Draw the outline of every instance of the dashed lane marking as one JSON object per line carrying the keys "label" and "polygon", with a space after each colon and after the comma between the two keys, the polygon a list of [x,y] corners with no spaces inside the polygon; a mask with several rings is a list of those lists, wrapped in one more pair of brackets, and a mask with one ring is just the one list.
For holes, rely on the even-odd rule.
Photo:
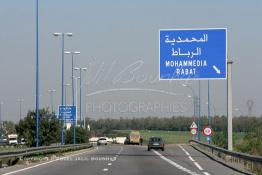
{"label": "dashed lane marking", "polygon": [[[204,169],[197,163],[199,162],[196,162],[186,150],[180,145],[179,146],[182,150],[194,164],[199,170],[203,171]],[[205,172],[203,172],[203,174],[207,175],[211,175],[209,173]]]}
{"label": "dashed lane marking", "polygon": [[162,155],[158,152],[154,150],[152,151],[162,159],[175,167],[185,172],[186,172],[191,175],[201,175],[188,169],[184,167],[169,159]]}
{"label": "dashed lane marking", "polygon": [[195,165],[199,170],[203,171],[204,169],[196,162],[194,162]]}
{"label": "dashed lane marking", "polygon": [[103,169],[104,172],[109,170],[106,168]]}

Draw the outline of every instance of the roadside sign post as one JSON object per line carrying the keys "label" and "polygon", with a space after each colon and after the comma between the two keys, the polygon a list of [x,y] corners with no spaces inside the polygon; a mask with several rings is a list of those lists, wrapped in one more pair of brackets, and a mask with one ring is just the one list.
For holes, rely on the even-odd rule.
{"label": "roadside sign post", "polygon": [[193,139],[198,133],[198,128],[195,122],[193,122],[190,127],[190,132],[193,136]]}
{"label": "roadside sign post", "polygon": [[[60,120],[64,123],[71,123],[71,125],[73,124],[75,128],[76,112],[76,106],[59,106],[59,120]],[[75,139],[75,133],[73,137],[73,142]],[[65,141],[62,142],[65,143]],[[62,129],[64,130],[63,127]]]}
{"label": "roadside sign post", "polygon": [[206,126],[202,129],[204,130],[202,131],[205,137],[206,137],[206,141],[210,144],[211,140],[211,136],[213,133],[212,128],[210,126]]}

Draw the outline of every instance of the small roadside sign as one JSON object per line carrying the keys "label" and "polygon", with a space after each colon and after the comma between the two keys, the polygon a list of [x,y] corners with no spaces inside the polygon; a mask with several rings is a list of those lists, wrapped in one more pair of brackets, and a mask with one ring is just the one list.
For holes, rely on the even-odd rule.
{"label": "small roadside sign", "polygon": [[191,134],[195,136],[196,134],[197,136],[197,128],[191,128],[190,131]]}
{"label": "small roadside sign", "polygon": [[76,117],[76,106],[59,106],[59,119],[62,120],[66,123],[73,123],[75,121]]}
{"label": "small roadside sign", "polygon": [[210,126],[206,126],[205,128],[204,126],[203,133],[205,136],[211,136],[212,134],[212,130]]}
{"label": "small roadside sign", "polygon": [[193,122],[190,127],[190,129],[193,128],[198,128],[195,122]]}

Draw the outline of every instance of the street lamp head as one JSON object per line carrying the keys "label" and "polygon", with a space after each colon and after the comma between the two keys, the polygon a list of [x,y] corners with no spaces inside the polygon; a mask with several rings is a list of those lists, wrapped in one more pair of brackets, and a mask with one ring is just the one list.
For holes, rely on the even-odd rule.
{"label": "street lamp head", "polygon": [[54,32],[56,33],[53,33],[54,36],[59,36],[63,33]]}
{"label": "street lamp head", "polygon": [[88,69],[86,68],[80,68],[85,71]]}
{"label": "street lamp head", "polygon": [[71,86],[71,84],[64,84],[64,86]]}
{"label": "street lamp head", "polygon": [[74,68],[74,70],[80,70],[80,68]]}
{"label": "street lamp head", "polygon": [[51,92],[56,92],[56,90],[54,89],[51,89],[47,91]]}
{"label": "street lamp head", "polygon": [[80,54],[80,51],[74,51],[76,52],[72,52],[75,54]]}
{"label": "street lamp head", "polygon": [[71,33],[65,33],[66,36],[72,37],[74,35]]}
{"label": "street lamp head", "polygon": [[64,54],[71,54],[73,52],[65,51]]}

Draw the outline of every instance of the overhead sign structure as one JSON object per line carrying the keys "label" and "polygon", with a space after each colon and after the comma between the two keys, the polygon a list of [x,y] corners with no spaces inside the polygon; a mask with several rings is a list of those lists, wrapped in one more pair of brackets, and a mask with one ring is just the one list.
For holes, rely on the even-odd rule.
{"label": "overhead sign structure", "polygon": [[73,123],[75,121],[76,117],[76,106],[59,106],[59,118],[60,120],[64,120],[65,123]]}
{"label": "overhead sign structure", "polygon": [[197,79],[227,79],[227,31],[224,27],[223,29],[180,29],[176,30],[165,29],[161,29],[159,33],[160,37],[159,54],[159,76],[160,80],[166,80]]}
{"label": "overhead sign structure", "polygon": [[207,126],[203,128],[203,134],[206,136],[211,136],[212,134],[212,130],[210,126]]}

